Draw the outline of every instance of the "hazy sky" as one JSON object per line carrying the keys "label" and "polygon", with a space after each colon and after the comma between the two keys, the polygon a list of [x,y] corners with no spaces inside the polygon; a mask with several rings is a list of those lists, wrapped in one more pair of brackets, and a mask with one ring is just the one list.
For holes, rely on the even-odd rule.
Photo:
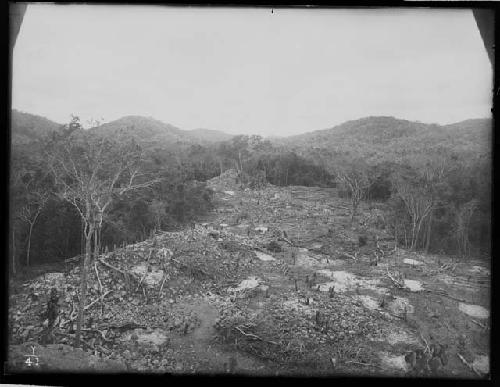
{"label": "hazy sky", "polygon": [[302,9],[259,9],[203,8],[143,6],[29,5],[15,46],[13,68],[13,107],[63,123],[68,121],[72,112],[86,121],[90,117],[110,121],[126,115],[150,116],[185,129],[206,128],[223,130],[229,133],[254,133],[266,135],[288,135],[330,127],[348,120],[374,115],[387,115],[424,122],[449,123],[471,118],[490,117],[492,70],[471,10],[381,9],[350,10]]}

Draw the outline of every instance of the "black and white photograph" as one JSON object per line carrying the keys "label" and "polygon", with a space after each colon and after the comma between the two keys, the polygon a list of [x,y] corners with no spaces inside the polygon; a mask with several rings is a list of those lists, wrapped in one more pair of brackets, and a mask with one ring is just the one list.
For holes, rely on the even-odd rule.
{"label": "black and white photograph", "polygon": [[52,3],[9,3],[10,74],[8,204],[6,325],[7,347],[3,375],[64,374],[204,375],[257,377],[350,377],[490,379],[491,330],[492,157],[494,78],[494,9],[461,6],[419,7],[231,6]]}

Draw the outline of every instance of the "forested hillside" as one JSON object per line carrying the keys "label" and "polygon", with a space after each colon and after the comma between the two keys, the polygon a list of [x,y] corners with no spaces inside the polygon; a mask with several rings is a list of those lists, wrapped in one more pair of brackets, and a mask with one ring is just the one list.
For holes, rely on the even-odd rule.
{"label": "forested hillside", "polygon": [[[186,131],[150,118],[130,116],[86,130],[82,128],[76,118],[65,128],[42,117],[13,111],[12,118],[11,229],[12,267],[64,259],[82,253],[84,249],[83,226],[81,216],[57,185],[54,174],[48,165],[50,153],[64,145],[75,157],[94,158],[102,152],[114,152],[132,145],[137,159],[137,178],[155,182],[150,186],[113,196],[102,222],[98,245],[103,249],[144,239],[156,230],[169,230],[177,228],[206,214],[212,207],[211,191],[203,183],[231,168],[237,171],[240,186],[256,189],[267,184],[337,187],[340,196],[350,198],[353,219],[360,202],[368,200],[385,202],[390,210],[387,214],[395,237],[403,246],[430,251],[465,255],[489,251],[490,227],[490,154],[491,120],[470,120],[446,126],[432,125],[395,119],[391,117],[370,117],[345,123],[336,127],[282,139],[267,140],[259,136],[231,136],[219,131],[205,130]],[[72,141],[84,141],[75,147]],[[71,156],[65,162],[77,162]]]}
{"label": "forested hillside", "polygon": [[11,119],[11,139],[13,144],[26,144],[47,134],[56,130],[61,127],[61,124],[56,123],[43,117],[34,115],[16,110],[12,110]]}
{"label": "forested hillside", "polygon": [[398,119],[391,117],[369,117],[361,119],[350,121],[329,129],[320,130],[282,139],[275,139],[275,143],[280,143],[298,151],[305,152],[311,149],[328,149],[332,151],[362,157],[369,163],[375,163],[381,161],[393,161],[404,155],[438,153],[443,149],[448,152],[464,158],[485,154],[489,154],[491,146],[491,134],[492,122],[488,119],[474,119],[448,125],[427,124]]}

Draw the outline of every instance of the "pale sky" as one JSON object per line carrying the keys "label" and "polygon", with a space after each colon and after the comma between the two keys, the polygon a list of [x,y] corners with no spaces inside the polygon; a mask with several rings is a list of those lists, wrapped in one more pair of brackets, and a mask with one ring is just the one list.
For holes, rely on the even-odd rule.
{"label": "pale sky", "polygon": [[14,49],[13,68],[13,108],[46,117],[61,123],[68,122],[72,113],[80,116],[83,122],[91,118],[109,121],[128,115],[149,116],[185,129],[208,128],[237,133],[283,136],[327,128],[352,119],[378,115],[442,124],[491,116],[492,70],[471,10],[453,9],[286,9],[244,8],[213,8],[93,5],[39,5],[29,5]]}

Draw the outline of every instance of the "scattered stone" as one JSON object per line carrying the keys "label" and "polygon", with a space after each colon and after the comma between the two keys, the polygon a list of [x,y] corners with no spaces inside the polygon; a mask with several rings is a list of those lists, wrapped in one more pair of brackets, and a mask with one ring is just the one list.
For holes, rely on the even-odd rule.
{"label": "scattered stone", "polygon": [[477,305],[472,305],[463,303],[459,303],[459,310],[472,317],[483,319],[487,319],[489,316],[489,311],[485,308],[481,306]]}
{"label": "scattered stone", "polygon": [[407,258],[403,260],[404,263],[414,266],[423,265],[423,262],[416,260]]}
{"label": "scattered stone", "polygon": [[405,359],[405,355],[395,356],[393,356],[385,352],[383,352],[379,354],[379,355],[381,359],[382,365],[388,368],[395,370],[406,372],[410,369],[409,368],[408,364]]}
{"label": "scattered stone", "polygon": [[490,270],[484,267],[475,265],[476,266],[472,266],[469,270],[470,272],[475,273],[486,275],[490,275]]}
{"label": "scattered stone", "polygon": [[353,274],[345,271],[333,271],[326,269],[322,269],[315,272],[319,275],[325,276],[333,279],[334,281],[329,282],[319,285],[318,289],[321,291],[328,291],[333,286],[335,287],[335,291],[342,292],[350,291],[354,290],[358,288],[363,288],[367,289],[376,290],[380,280],[374,279],[367,280],[360,278]]}
{"label": "scattered stone", "polygon": [[275,261],[275,258],[270,255],[263,253],[259,251],[256,251],[254,252],[258,259],[262,261]]}
{"label": "scattered stone", "polygon": [[405,279],[404,282],[404,286],[411,291],[414,292],[422,291],[423,289],[421,282],[417,280],[413,280]]}
{"label": "scattered stone", "polygon": [[388,309],[394,314],[396,315],[400,315],[406,312],[406,313],[410,314],[414,313],[414,308],[410,303],[408,299],[403,297],[399,297],[395,296],[394,299],[387,304]]}
{"label": "scattered stone", "polygon": [[379,306],[377,301],[371,297],[366,295],[354,295],[353,298],[360,301],[363,305],[365,307],[371,310],[379,309]]}
{"label": "scattered stone", "polygon": [[489,356],[483,355],[480,356],[476,357],[472,363],[472,367],[478,372],[485,375],[490,373],[490,363]]}
{"label": "scattered stone", "polygon": [[247,289],[251,289],[256,288],[259,284],[259,279],[255,277],[249,277],[248,279],[244,280],[235,288],[231,288],[227,289],[230,291],[234,291],[238,292]]}
{"label": "scattered stone", "polygon": [[156,286],[161,283],[164,274],[162,270],[148,271],[152,267],[148,267],[146,264],[143,264],[132,267],[130,271],[138,275],[142,279],[144,276],[143,282],[150,286]]}

